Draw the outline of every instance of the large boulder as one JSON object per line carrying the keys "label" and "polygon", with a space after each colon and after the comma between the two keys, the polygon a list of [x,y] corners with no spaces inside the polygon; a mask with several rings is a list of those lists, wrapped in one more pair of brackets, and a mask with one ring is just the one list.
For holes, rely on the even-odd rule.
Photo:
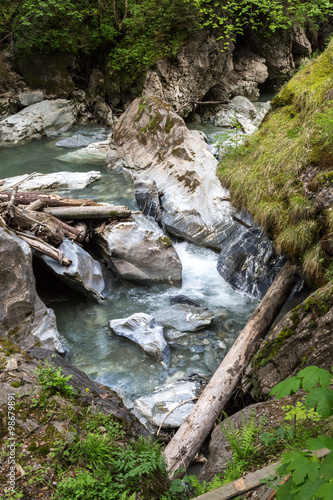
{"label": "large boulder", "polygon": [[110,330],[115,334],[126,338],[139,345],[147,355],[151,356],[162,364],[162,366],[167,367],[170,360],[170,350],[163,335],[163,327],[150,315],[143,313],[136,313],[127,318],[110,320],[109,324]]}
{"label": "large boulder", "polygon": [[159,311],[156,315],[157,320],[164,326],[169,328],[173,328],[181,332],[194,332],[202,329],[210,325],[214,316],[207,308],[194,306],[187,304],[176,304]]}
{"label": "large boulder", "polygon": [[224,200],[228,193],[221,185],[216,175],[217,161],[208,150],[204,141],[192,133],[186,126],[183,120],[165,102],[157,98],[141,99],[134,101],[114,126],[112,147],[114,152],[109,156],[108,167],[120,168],[135,180],[140,180],[148,177],[155,182],[158,190],[161,194],[162,223],[168,231],[189,241],[201,245],[219,249],[224,238],[238,231],[232,217],[232,210],[229,202]]}
{"label": "large boulder", "polygon": [[241,291],[258,299],[262,299],[266,292],[281,270],[285,262],[285,256],[276,254],[273,243],[265,236],[260,228],[251,228],[243,231],[238,238],[234,241],[227,243],[219,255],[217,266],[217,270],[226,281],[235,289]]}
{"label": "large boulder", "polygon": [[212,116],[215,125],[223,127],[235,127],[237,122],[245,133],[249,134],[254,132],[264,116],[264,114],[260,109],[259,111],[250,100],[243,96],[235,96],[228,104],[219,106],[217,113]]}
{"label": "large boulder", "polygon": [[46,100],[34,104],[25,108],[18,113],[0,121],[0,143],[10,143],[15,144],[23,142],[27,140],[36,139],[47,136],[51,137],[68,130],[75,122],[76,118],[73,106],[68,100],[62,99]]}
{"label": "large boulder", "polygon": [[2,298],[0,306],[0,336],[11,339],[28,348],[40,343],[46,348],[64,353],[64,349],[57,330],[55,316],[53,310],[46,307],[37,295],[32,266],[32,255],[30,247],[13,233],[4,228],[0,227],[0,288],[2,292]]}
{"label": "large boulder", "polygon": [[84,295],[99,301],[103,298],[103,292],[105,285],[100,264],[89,255],[83,248],[69,240],[64,240],[62,244],[59,246],[59,250],[63,252],[64,256],[68,258],[72,261],[71,265],[68,267],[63,266],[58,262],[44,255],[40,257],[50,270],[70,287]]}
{"label": "large boulder", "polygon": [[146,228],[137,217],[135,220],[126,221],[106,226],[102,231],[98,230],[95,235],[97,243],[105,259],[115,273],[127,280],[147,284],[159,283],[174,286],[181,286],[182,280],[182,265],[177,253],[170,239],[161,232]]}
{"label": "large boulder", "polygon": [[19,189],[22,191],[43,191],[66,190],[73,190],[82,189],[86,187],[90,184],[101,179],[101,175],[99,171],[81,172],[68,172],[62,171],[48,174],[43,174],[37,173],[20,175],[4,179],[2,186],[3,189],[9,189],[13,186],[19,185]]}
{"label": "large boulder", "polygon": [[172,105],[181,116],[187,116],[194,106],[191,101],[200,100],[212,87],[218,83],[222,76],[226,76],[232,69],[232,65],[231,52],[233,48],[232,44],[226,49],[224,40],[218,40],[207,31],[202,31],[197,33],[183,48],[174,60],[168,59],[159,60],[153,68],[147,72],[146,79],[144,86],[143,95],[147,97],[154,95],[159,97]]}
{"label": "large boulder", "polygon": [[263,342],[244,375],[242,383],[244,390],[251,393],[254,397],[261,399],[267,397],[270,391],[274,385],[290,376],[294,375],[302,368],[309,366],[316,366],[330,370],[332,366],[333,350],[332,332],[333,328],[333,289],[331,283],[312,294],[301,304],[285,315]]}

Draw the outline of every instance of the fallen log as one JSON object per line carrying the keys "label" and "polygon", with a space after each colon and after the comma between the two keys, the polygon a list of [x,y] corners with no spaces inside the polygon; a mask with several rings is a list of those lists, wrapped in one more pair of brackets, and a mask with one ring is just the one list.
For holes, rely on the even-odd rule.
{"label": "fallen log", "polygon": [[57,249],[33,235],[31,234],[16,230],[15,233],[23,240],[36,250],[59,262],[62,265],[68,267],[72,264],[72,261],[63,255],[63,253],[61,250]]}
{"label": "fallen log", "polygon": [[[43,194],[31,192],[17,192],[16,199],[16,204],[21,205],[28,205],[33,202],[39,199],[43,201],[45,205],[50,207],[71,206],[94,206],[99,205],[94,200],[90,199],[81,199],[67,198],[54,194]],[[7,202],[11,199],[12,191],[6,191],[0,192],[0,202]]]}
{"label": "fallen log", "polygon": [[174,476],[176,470],[188,467],[209,433],[215,421],[229,400],[245,369],[259,346],[261,340],[266,334],[289,296],[297,281],[297,275],[294,267],[288,261],[271,286],[231,348],[203,392],[194,408],[167,446],[164,451],[164,455],[170,478]]}
{"label": "fallen log", "polygon": [[116,206],[109,204],[100,204],[97,206],[89,206],[67,207],[60,207],[44,208],[44,212],[52,215],[59,218],[76,220],[85,219],[113,218],[117,219],[122,218],[126,218],[131,215],[131,211],[127,207],[121,206]]}

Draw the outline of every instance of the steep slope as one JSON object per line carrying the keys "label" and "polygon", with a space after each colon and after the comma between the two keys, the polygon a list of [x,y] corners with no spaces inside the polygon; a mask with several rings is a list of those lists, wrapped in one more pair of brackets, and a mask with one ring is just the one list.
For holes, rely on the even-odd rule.
{"label": "steep slope", "polygon": [[307,277],[311,277],[319,285],[333,277],[333,212],[331,207],[333,195],[333,41],[319,57],[304,66],[290,81],[272,101],[272,110],[264,121],[259,131],[236,149],[228,153],[223,159],[219,167],[219,175],[222,185],[230,189],[232,203],[238,208],[248,210],[254,218],[271,236],[277,248],[302,267]]}

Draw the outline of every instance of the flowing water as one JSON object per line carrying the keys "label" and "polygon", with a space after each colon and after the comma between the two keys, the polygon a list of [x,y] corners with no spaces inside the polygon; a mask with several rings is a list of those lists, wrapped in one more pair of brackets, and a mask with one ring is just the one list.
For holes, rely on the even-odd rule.
{"label": "flowing water", "polygon": [[[234,291],[217,272],[216,267],[218,255],[213,251],[184,242],[174,242],[183,266],[183,284],[181,289],[162,286],[138,285],[118,279],[109,284],[108,298],[99,305],[71,292],[63,293],[63,287],[59,285],[57,292],[43,297],[56,312],[58,328],[68,349],[67,358],[76,366],[86,372],[89,377],[115,389],[123,396],[128,404],[136,397],[149,393],[158,385],[175,380],[184,374],[200,372],[209,377],[216,368],[248,319],[256,304],[241,293]],[[55,146],[56,142],[77,133],[99,140],[105,139],[110,131],[99,127],[76,127],[60,137],[30,142],[25,145],[2,148],[0,159],[0,178],[32,172],[52,172],[64,170],[77,171],[99,170],[102,174],[102,180],[81,191],[71,194],[83,197],[93,197],[97,200],[126,205],[137,210],[132,184],[121,175],[106,169],[102,160],[94,160],[72,163],[63,158],[70,150]],[[185,334],[178,339],[170,332],[166,332],[171,350],[170,367],[166,370],[158,363],[145,355],[139,347],[124,339],[118,338],[109,331],[108,322],[113,319],[126,317],[137,312],[154,314],[170,305],[170,296],[185,295],[205,306],[216,315],[211,327],[199,332]],[[212,140],[222,129],[206,125],[204,130]],[[156,223],[148,221],[151,225]]]}

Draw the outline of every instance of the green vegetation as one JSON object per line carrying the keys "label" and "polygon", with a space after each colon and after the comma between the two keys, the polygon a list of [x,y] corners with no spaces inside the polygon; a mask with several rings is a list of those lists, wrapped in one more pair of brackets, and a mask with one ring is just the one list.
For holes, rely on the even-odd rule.
{"label": "green vegetation", "polygon": [[316,176],[309,184],[309,188],[312,192],[331,184],[332,180],[331,172],[333,163],[333,131],[332,120],[333,100],[331,95],[333,86],[332,59],[333,55],[333,42],[331,42],[324,53],[301,69],[272,101],[272,110],[264,121],[259,131],[249,138],[247,144],[227,152],[219,167],[219,176],[223,185],[230,189],[232,203],[239,209],[246,208],[260,225],[271,235],[278,250],[284,252],[295,262],[302,265],[306,274],[321,283],[331,262],[331,256],[323,252],[321,246],[321,238],[328,233],[328,245],[333,237],[331,215],[329,211],[323,212],[319,218],[315,201],[310,200],[304,189],[301,174],[309,167],[313,167]]}
{"label": "green vegetation", "polygon": [[58,52],[75,53],[86,55],[107,67],[112,73],[122,77],[124,81],[134,81],[150,66],[163,57],[175,57],[188,38],[199,29],[207,28],[216,32],[217,37],[223,38],[226,46],[249,26],[267,36],[274,34],[277,30],[290,29],[293,23],[303,25],[310,20],[314,24],[326,19],[332,11],[329,0],[307,1],[273,0],[225,0],[218,2],[210,0],[115,0],[108,2],[104,0],[2,0],[0,8],[0,43],[15,44],[15,51],[34,52]]}

